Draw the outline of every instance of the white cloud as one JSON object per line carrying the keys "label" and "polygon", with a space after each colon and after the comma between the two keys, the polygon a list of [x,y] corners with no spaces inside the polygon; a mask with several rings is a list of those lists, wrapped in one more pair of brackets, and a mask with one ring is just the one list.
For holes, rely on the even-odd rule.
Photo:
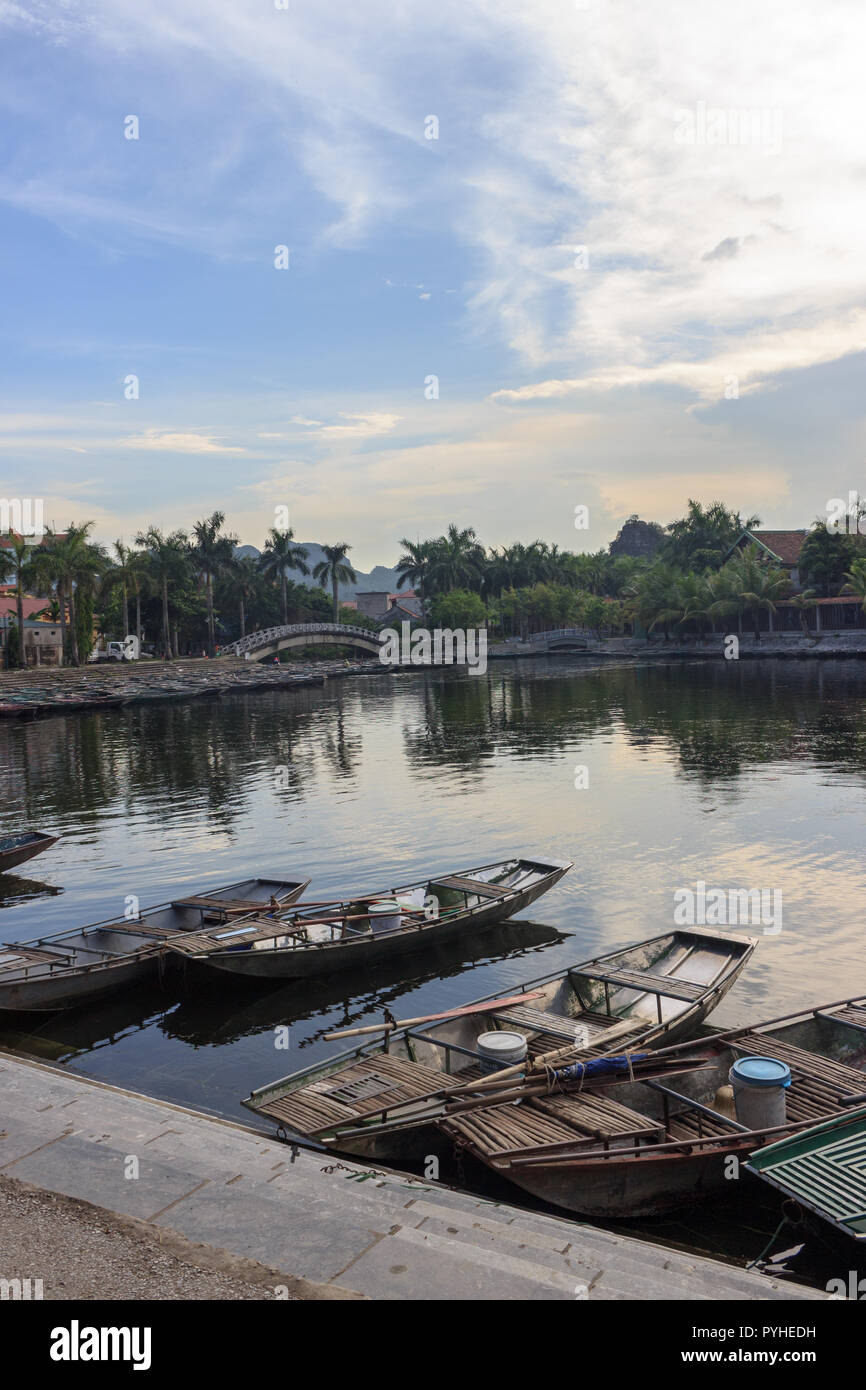
{"label": "white cloud", "polygon": [[148,451],[169,452],[197,454],[230,454],[247,453],[246,448],[224,445],[211,435],[189,432],[175,432],[151,429],[139,435],[119,440],[118,444],[123,447]]}

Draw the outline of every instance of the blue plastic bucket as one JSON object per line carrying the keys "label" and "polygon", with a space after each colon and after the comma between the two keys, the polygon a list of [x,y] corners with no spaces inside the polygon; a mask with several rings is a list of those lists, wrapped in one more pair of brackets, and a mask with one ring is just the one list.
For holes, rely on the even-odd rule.
{"label": "blue plastic bucket", "polygon": [[771,1057],[751,1056],[737,1059],[730,1069],[729,1080],[733,1090],[737,1121],[750,1130],[761,1130],[785,1124],[787,1119],[785,1090],[791,1085],[791,1071],[785,1063]]}

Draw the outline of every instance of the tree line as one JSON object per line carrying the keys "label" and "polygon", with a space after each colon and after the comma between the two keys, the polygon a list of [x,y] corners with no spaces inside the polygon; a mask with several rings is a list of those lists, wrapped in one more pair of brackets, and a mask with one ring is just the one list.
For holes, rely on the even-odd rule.
{"label": "tree line", "polygon": [[[630,517],[629,524],[645,528],[653,553],[641,556],[567,551],[541,540],[496,547],[482,546],[473,527],[450,525],[442,536],[414,541],[404,538],[396,569],[398,590],[411,585],[422,603],[425,620],[440,626],[468,628],[485,625],[505,636],[574,625],[609,634],[641,627],[649,638],[654,631],[706,630],[717,622],[746,621],[758,634],[760,617],[784,598],[793,604],[806,631],[808,610],[822,597],[845,591],[858,595],[866,608],[866,537],[834,531],[821,520],[812,525],[798,560],[803,590],[791,594],[789,574],[756,546],[734,549],[743,532],[760,525],[758,516],[742,516],[718,500],[706,506],[691,499],[686,514],[665,527]],[[200,643],[213,656],[218,644],[279,623],[332,620],[373,628],[377,624],[339,603],[339,586],[357,582],[345,540],[321,547],[324,558],[310,569],[308,551],[295,541],[292,529],[271,528],[259,557],[237,555],[238,537],[226,530],[224,512],[215,511],[186,530],[167,532],[152,524],[137,534],[131,546],[118,539],[110,551],[91,539],[93,522],[72,523],[65,532],[50,531],[36,548],[11,533],[7,559],[16,588],[19,633],[23,631],[23,596],[28,591],[47,598],[44,614],[63,625],[67,660],[79,666],[91,652],[95,611],[105,631],[158,633],[161,654],[173,656]],[[8,648],[23,665],[23,648],[10,642]],[[316,586],[300,584],[292,575],[314,578]]]}

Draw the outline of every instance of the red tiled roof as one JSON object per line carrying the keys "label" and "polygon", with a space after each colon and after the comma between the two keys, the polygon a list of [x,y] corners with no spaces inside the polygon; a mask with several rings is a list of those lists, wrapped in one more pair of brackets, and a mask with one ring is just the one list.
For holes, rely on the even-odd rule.
{"label": "red tiled roof", "polygon": [[[0,591],[0,615],[17,615],[17,601],[14,588],[2,587]],[[32,619],[36,614],[49,607],[49,600],[44,598],[34,598],[25,594],[23,601],[23,611],[25,620]]]}
{"label": "red tiled roof", "polygon": [[805,528],[801,530],[755,530],[744,533],[758,541],[776,556],[784,565],[793,566],[797,564],[802,547],[809,533]]}

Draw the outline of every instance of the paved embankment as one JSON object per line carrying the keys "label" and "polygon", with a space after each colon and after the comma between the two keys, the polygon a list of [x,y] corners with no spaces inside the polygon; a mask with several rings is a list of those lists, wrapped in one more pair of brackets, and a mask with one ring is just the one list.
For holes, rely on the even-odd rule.
{"label": "paved embankment", "polygon": [[174,700],[206,698],[253,690],[322,685],[326,680],[361,674],[382,674],[383,669],[378,660],[356,661],[320,661],[300,663],[265,664],[234,658],[203,659],[182,658],[174,662],[108,663],[76,668],[36,669],[0,672],[0,718],[30,718]]}
{"label": "paved embankment", "polygon": [[[136,1232],[201,1245],[203,1279],[217,1269],[245,1283],[262,1285],[269,1270],[291,1297],[367,1296],[375,1299],[452,1300],[813,1299],[827,1295],[602,1230],[493,1203],[444,1188],[302,1150],[294,1163],[289,1147],[247,1127],[81,1078],[62,1070],[0,1052],[0,1174],[137,1221]],[[45,1298],[71,1296],[54,1286],[50,1247],[44,1264],[22,1269],[0,1268],[0,1277],[43,1278]],[[98,1260],[95,1270],[77,1270],[99,1286],[99,1251],[82,1236],[80,1261]],[[184,1292],[165,1292],[156,1267],[150,1292],[138,1297],[185,1297]],[[189,1264],[191,1245],[172,1250]],[[0,1204],[0,1257],[3,1253],[3,1208]],[[100,1297],[109,1296],[107,1267]],[[217,1297],[255,1296],[229,1290]]]}

